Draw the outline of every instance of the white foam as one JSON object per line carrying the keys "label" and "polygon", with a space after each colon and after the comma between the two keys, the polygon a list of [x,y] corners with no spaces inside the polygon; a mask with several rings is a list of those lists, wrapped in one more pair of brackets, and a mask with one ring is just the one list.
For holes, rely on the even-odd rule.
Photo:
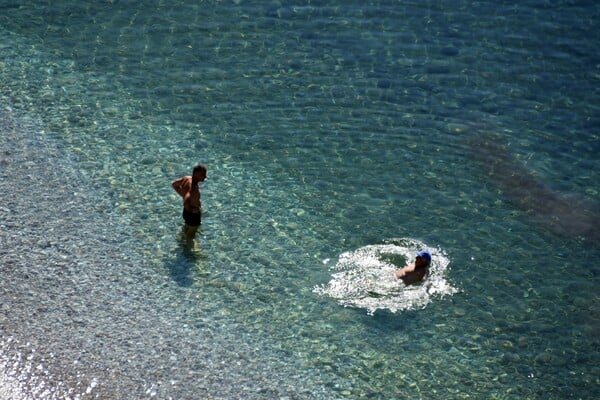
{"label": "white foam", "polygon": [[[423,308],[435,298],[439,298],[456,293],[458,290],[447,281],[446,276],[450,261],[442,249],[430,247],[416,239],[402,238],[389,240],[384,244],[364,246],[353,251],[342,253],[332,271],[339,271],[332,274],[332,279],[326,284],[315,287],[313,291],[317,294],[335,299],[340,305],[366,309],[370,315],[379,309],[395,312]],[[403,266],[392,263],[391,258],[411,262],[418,250],[428,250],[432,256],[432,260],[427,280],[421,285],[406,286],[394,277],[394,271]]]}

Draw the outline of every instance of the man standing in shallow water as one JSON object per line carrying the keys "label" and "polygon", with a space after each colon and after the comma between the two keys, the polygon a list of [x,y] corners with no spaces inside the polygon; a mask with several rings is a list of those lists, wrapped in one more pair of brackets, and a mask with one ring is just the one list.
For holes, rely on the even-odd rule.
{"label": "man standing in shallow water", "polygon": [[172,182],[172,186],[177,193],[183,198],[183,218],[185,222],[184,229],[184,235],[189,239],[193,239],[199,226],[201,225],[201,203],[199,186],[199,182],[202,182],[206,179],[207,169],[203,164],[198,164],[193,169],[192,176],[185,176]]}
{"label": "man standing in shallow water", "polygon": [[416,258],[415,262],[395,271],[395,277],[402,280],[405,285],[410,285],[415,283],[419,283],[423,281],[427,278],[428,273],[428,269],[431,262],[431,254],[427,251],[420,251],[416,253]]}

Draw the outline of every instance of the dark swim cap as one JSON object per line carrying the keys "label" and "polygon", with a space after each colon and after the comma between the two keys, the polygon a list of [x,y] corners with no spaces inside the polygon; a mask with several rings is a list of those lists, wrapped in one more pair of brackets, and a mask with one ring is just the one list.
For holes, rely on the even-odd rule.
{"label": "dark swim cap", "polygon": [[429,265],[431,262],[431,255],[428,251],[424,250],[416,253],[416,255],[421,257],[425,259]]}

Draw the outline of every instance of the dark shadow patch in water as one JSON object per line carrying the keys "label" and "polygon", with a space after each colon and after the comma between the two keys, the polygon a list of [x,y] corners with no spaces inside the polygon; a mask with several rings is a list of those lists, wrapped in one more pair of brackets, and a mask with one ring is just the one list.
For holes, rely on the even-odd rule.
{"label": "dark shadow patch in water", "polygon": [[191,277],[191,264],[189,261],[182,258],[179,258],[167,266],[169,273],[172,278],[179,286],[184,287],[190,287],[193,285],[193,281]]}
{"label": "dark shadow patch in water", "polygon": [[540,179],[520,161],[515,156],[499,134],[495,134],[481,130],[474,129],[465,136],[466,145],[474,159],[486,175],[486,181],[494,184],[500,191],[502,196],[515,206],[529,214],[534,221],[559,236],[581,238],[593,245],[597,245],[600,238],[600,207],[590,200],[578,194],[565,194],[554,190],[545,182]]}
{"label": "dark shadow patch in water", "polygon": [[165,265],[172,279],[181,287],[189,288],[193,286],[194,282],[194,271],[198,269],[198,264],[203,258],[202,250],[197,238],[192,240],[191,240],[180,237],[178,239],[178,245],[176,249],[177,255],[175,258],[165,262]]}

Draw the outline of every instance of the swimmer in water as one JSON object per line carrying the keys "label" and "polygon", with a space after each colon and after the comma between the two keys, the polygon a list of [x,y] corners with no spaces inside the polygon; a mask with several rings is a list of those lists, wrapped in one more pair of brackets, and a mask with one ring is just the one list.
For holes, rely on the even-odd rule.
{"label": "swimmer in water", "polygon": [[415,262],[407,265],[404,267],[395,271],[395,278],[403,281],[405,285],[409,285],[422,282],[427,278],[428,272],[429,267],[431,262],[431,254],[427,251],[417,251]]}

